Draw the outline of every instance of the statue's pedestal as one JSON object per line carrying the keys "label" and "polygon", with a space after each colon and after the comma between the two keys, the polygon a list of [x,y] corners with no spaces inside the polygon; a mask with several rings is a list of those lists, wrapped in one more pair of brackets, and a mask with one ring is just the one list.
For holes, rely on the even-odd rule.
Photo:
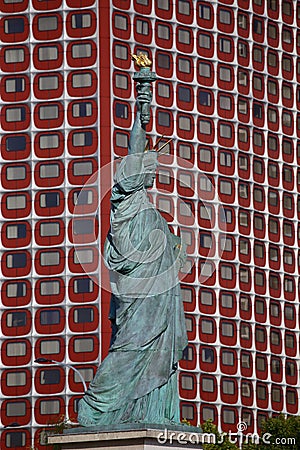
{"label": "statue's pedestal", "polygon": [[97,429],[95,427],[87,428],[74,428],[69,430],[65,430],[64,434],[48,435],[48,444],[59,444],[62,450],[103,449],[112,450],[161,450],[198,449],[202,449],[201,428],[174,426],[164,428],[158,425],[131,424],[123,426]]}

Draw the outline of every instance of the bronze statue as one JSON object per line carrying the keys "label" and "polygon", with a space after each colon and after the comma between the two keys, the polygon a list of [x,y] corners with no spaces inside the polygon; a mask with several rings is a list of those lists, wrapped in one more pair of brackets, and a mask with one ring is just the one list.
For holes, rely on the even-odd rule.
{"label": "bronze statue", "polygon": [[133,77],[138,81],[137,90],[137,112],[131,133],[128,154],[121,162],[115,174],[111,198],[111,227],[105,244],[104,257],[110,272],[112,295],[110,316],[113,326],[112,342],[109,353],[100,366],[84,397],[79,404],[78,422],[84,426],[107,425],[138,422],[152,424],[175,424],[180,422],[177,380],[177,364],[187,343],[184,315],[178,278],[178,271],[184,260],[185,253],[179,237],[171,233],[167,223],[149,200],[147,194],[147,189],[153,186],[159,151],[158,146],[147,152],[145,127],[150,118],[151,84],[156,78],[154,73],[150,71],[150,63],[147,57],[140,55],[134,58],[142,69]]}

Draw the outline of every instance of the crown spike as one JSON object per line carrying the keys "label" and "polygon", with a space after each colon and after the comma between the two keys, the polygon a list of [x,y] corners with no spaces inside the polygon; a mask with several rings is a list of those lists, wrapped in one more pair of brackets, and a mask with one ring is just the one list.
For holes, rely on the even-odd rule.
{"label": "crown spike", "polygon": [[162,135],[157,141],[153,148],[154,151],[157,147],[159,143],[165,136],[166,135]]}
{"label": "crown spike", "polygon": [[144,152],[147,152],[150,148],[150,142],[149,138],[146,142],[145,149],[144,147]]}
{"label": "crown spike", "polygon": [[161,146],[157,151],[158,153],[162,151],[161,150],[169,144],[172,140],[172,138],[171,138]]}

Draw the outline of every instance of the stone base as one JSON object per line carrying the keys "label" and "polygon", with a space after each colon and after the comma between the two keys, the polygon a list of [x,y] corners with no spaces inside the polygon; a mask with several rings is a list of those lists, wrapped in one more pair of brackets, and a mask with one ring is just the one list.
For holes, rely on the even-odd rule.
{"label": "stone base", "polygon": [[104,427],[99,428],[93,427],[74,428],[69,430],[65,430],[63,435],[48,435],[48,443],[61,446],[62,450],[102,449],[113,450],[161,450],[198,449],[202,449],[201,430],[200,428],[185,426],[169,426],[137,424],[126,424],[118,426]]}

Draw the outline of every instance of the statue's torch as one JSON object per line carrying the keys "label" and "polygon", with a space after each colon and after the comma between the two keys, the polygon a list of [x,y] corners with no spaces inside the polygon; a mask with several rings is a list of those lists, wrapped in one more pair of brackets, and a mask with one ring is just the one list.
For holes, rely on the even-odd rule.
{"label": "statue's torch", "polygon": [[156,74],[150,70],[152,63],[150,59],[146,55],[141,53],[142,54],[136,55],[132,54],[132,58],[140,68],[140,72],[135,72],[133,78],[137,83],[136,90],[137,88],[137,98],[139,102],[140,106],[141,116],[141,124],[144,125],[148,124],[150,120],[150,103],[152,98],[151,83],[155,81],[157,78]]}

